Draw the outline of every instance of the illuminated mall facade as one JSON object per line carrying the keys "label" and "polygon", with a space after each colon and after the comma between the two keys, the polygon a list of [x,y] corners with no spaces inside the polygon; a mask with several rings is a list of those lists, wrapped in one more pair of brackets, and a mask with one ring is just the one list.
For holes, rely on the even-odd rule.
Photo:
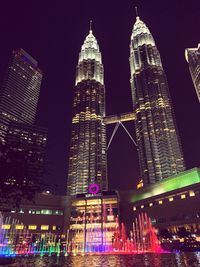
{"label": "illuminated mall facade", "polygon": [[72,201],[71,213],[70,224],[68,232],[68,246],[67,250],[70,252],[100,252],[104,251],[111,250],[113,240],[119,221],[119,205],[118,207],[119,200],[118,194],[114,191],[106,191],[96,195],[86,194],[78,195],[75,200]]}

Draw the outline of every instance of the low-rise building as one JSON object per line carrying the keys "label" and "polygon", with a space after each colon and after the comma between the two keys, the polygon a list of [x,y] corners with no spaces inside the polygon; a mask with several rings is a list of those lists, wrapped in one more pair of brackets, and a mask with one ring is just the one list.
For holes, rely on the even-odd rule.
{"label": "low-rise building", "polygon": [[133,220],[141,213],[146,213],[151,219],[156,228],[160,229],[168,229],[171,233],[176,234],[180,228],[184,228],[192,233],[200,233],[200,209],[199,205],[200,197],[200,169],[194,168],[173,176],[162,180],[150,186],[140,189],[141,190],[119,192],[120,194],[121,214],[122,218],[129,218],[126,221],[129,229],[131,229]]}
{"label": "low-rise building", "polygon": [[2,228],[5,229],[10,229],[14,227],[16,231],[21,230],[26,230],[30,233],[40,235],[46,233],[52,233],[56,235],[65,235],[69,222],[70,206],[71,204],[70,197],[53,195],[48,192],[43,192],[45,193],[37,194],[32,201],[24,200],[23,199],[20,208],[5,208],[2,212],[4,218]]}

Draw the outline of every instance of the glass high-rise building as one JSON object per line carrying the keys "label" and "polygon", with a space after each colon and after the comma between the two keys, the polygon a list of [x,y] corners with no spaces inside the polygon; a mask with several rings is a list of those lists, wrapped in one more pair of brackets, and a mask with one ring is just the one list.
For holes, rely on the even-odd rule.
{"label": "glass high-rise building", "polygon": [[105,125],[103,122],[103,118],[105,115],[105,97],[104,76],[104,72],[101,55],[97,41],[91,29],[82,46],[76,71],[76,80],[74,90],[74,95],[72,121],[72,126],[70,152],[69,162],[68,183],[67,189],[68,195],[74,196],[83,193],[88,193],[90,186],[94,185],[91,190],[95,189],[95,191],[107,190],[107,170],[106,147],[106,132]]}
{"label": "glass high-rise building", "polygon": [[[35,121],[42,77],[42,71],[38,68],[38,64],[36,60],[32,58],[29,54],[22,49],[12,51],[12,53],[0,91],[0,134],[1,154],[2,152],[9,162],[10,160],[9,156],[14,151],[23,155],[23,157],[18,159],[18,165],[26,171],[26,179],[40,178],[43,176],[45,168],[46,153],[47,135],[47,129],[34,125]],[[11,166],[14,169],[14,160]],[[13,178],[11,178],[11,182],[13,182]]]}
{"label": "glass high-rise building", "polygon": [[194,85],[198,97],[199,103],[200,101],[200,45],[199,43],[197,48],[187,48],[185,51],[185,55],[186,59],[189,64],[189,68]]}
{"label": "glass high-rise building", "polygon": [[130,46],[130,62],[131,80],[130,78],[133,103],[133,107],[136,115],[135,121],[136,137],[138,148],[140,168],[141,177],[143,180],[144,186],[176,174],[185,170],[184,160],[175,121],[165,73],[162,66],[159,52],[157,48],[153,37],[149,30],[143,21],[137,16],[132,32]]}
{"label": "glass high-rise building", "polygon": [[36,113],[42,78],[42,71],[38,68],[38,64],[36,60],[32,58],[29,54],[22,49],[12,51],[12,55],[1,87],[0,92],[0,136],[1,140],[4,140],[8,127],[9,122],[15,122],[29,124],[33,124],[35,120]]}

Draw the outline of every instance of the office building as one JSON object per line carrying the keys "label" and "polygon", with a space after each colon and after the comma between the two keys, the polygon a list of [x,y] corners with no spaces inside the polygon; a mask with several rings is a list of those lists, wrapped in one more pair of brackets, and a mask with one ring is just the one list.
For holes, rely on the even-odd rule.
{"label": "office building", "polygon": [[144,186],[155,183],[160,180],[184,171],[184,161],[182,151],[174,117],[172,105],[165,73],[163,69],[159,53],[152,35],[143,21],[137,16],[131,36],[130,49],[130,62],[131,80],[130,78],[133,103],[133,108],[135,112],[135,117],[136,139],[138,148],[140,169],[141,178],[143,181]]}
{"label": "office building", "polygon": [[[34,125],[21,124],[16,122],[11,122],[6,136],[6,143],[9,151],[14,150],[12,151],[17,151],[23,153],[25,160],[26,158],[26,171],[28,178],[35,179],[41,178],[45,172],[46,153],[47,137],[47,129],[45,128]],[[23,167],[25,162],[23,162]]]}
{"label": "office building", "polygon": [[38,63],[27,53],[22,49],[13,51],[0,91],[0,139],[4,142],[5,136],[10,122],[17,122],[27,124],[34,124],[35,120],[36,113],[42,78],[42,71],[38,67]]}
{"label": "office building", "polygon": [[101,55],[97,41],[91,30],[90,30],[81,48],[81,50],[76,71],[76,80],[74,90],[74,95],[72,121],[72,126],[70,152],[69,163],[68,183],[67,187],[68,195],[75,196],[75,195],[88,192],[90,186],[94,185],[94,187],[99,189],[96,191],[107,190],[107,174],[106,151],[106,131],[103,119],[105,115],[105,98],[104,73]]}
{"label": "office building", "polygon": [[0,90],[0,131],[1,155],[3,160],[0,167],[2,168],[2,179],[5,180],[5,184],[10,186],[11,184],[15,189],[15,186],[21,183],[23,179],[31,183],[38,184],[44,174],[45,170],[47,135],[47,129],[34,125],[35,121],[42,77],[42,72],[38,67],[38,62],[22,49],[12,51],[12,55]]}
{"label": "office building", "polygon": [[197,48],[187,48],[185,51],[185,57],[189,65],[189,68],[190,72],[194,85],[199,102],[200,102],[200,45],[199,43]]}

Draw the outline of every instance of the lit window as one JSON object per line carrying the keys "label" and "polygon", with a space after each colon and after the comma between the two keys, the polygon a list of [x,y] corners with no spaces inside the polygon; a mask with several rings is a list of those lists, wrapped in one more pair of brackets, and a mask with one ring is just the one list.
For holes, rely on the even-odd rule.
{"label": "lit window", "polygon": [[149,203],[150,208],[152,205],[153,207],[153,203]]}
{"label": "lit window", "polygon": [[169,200],[171,202],[175,199],[172,197],[170,197]]}
{"label": "lit window", "polygon": [[108,215],[107,218],[108,221],[113,221],[114,220],[114,216],[112,215]]}
{"label": "lit window", "polygon": [[21,208],[19,212],[20,213],[24,213],[24,212]]}
{"label": "lit window", "polygon": [[29,225],[28,228],[30,230],[36,230],[37,229],[37,225]]}
{"label": "lit window", "polygon": [[49,229],[49,225],[41,225],[41,230],[48,230]]}
{"label": "lit window", "polygon": [[51,214],[56,215],[63,215],[63,211],[59,210],[56,210],[51,212],[53,213]]}
{"label": "lit window", "polygon": [[144,207],[144,205],[141,205],[141,209],[145,208]]}
{"label": "lit window", "polygon": [[133,211],[136,211],[137,208],[135,207],[133,207]]}
{"label": "lit window", "polygon": [[56,226],[52,226],[52,230],[56,230]]}
{"label": "lit window", "polygon": [[42,209],[41,212],[41,214],[50,215],[52,214],[52,210],[44,209]]}
{"label": "lit window", "polygon": [[11,225],[9,224],[3,224],[2,227],[2,229],[10,229]]}
{"label": "lit window", "polygon": [[160,205],[164,203],[163,202],[162,200],[158,200],[160,201],[158,202]]}
{"label": "lit window", "polygon": [[184,195],[183,193],[181,196],[181,199],[185,199],[186,197],[185,193]]}
{"label": "lit window", "polygon": [[23,230],[24,229],[24,225],[16,225],[15,228],[17,230]]}
{"label": "lit window", "polygon": [[195,196],[195,192],[193,191],[189,191],[189,196],[191,197]]}

